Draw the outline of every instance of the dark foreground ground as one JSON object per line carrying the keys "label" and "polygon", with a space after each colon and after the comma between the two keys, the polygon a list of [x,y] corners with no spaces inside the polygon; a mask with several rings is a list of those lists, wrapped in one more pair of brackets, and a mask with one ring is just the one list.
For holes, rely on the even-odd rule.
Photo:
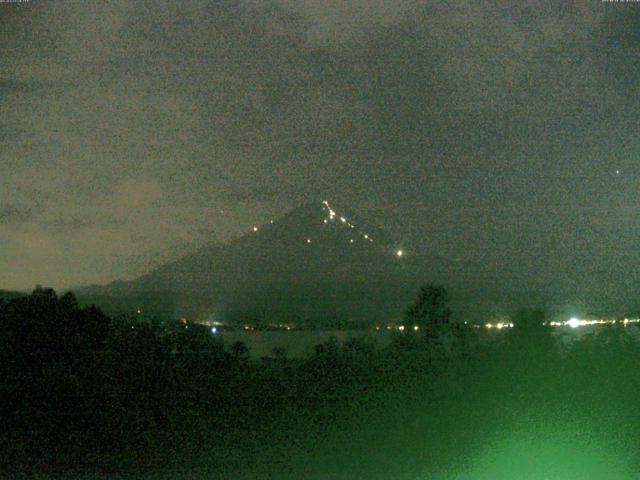
{"label": "dark foreground ground", "polygon": [[82,349],[67,336],[56,339],[57,351],[15,336],[6,337],[0,367],[2,390],[0,445],[2,478],[239,479],[640,479],[640,346],[624,327],[607,327],[572,342],[561,342],[544,329],[515,329],[488,342],[469,330],[453,329],[448,347],[420,336],[399,335],[385,348],[376,348],[366,339],[321,344],[307,360],[290,360],[282,353],[269,360],[253,360],[239,344],[227,349],[200,332],[184,333],[173,346],[154,326],[111,324],[101,345]]}
{"label": "dark foreground ground", "polygon": [[500,344],[444,355],[430,350],[419,342],[412,349],[400,344],[378,352],[357,341],[345,346],[330,345],[305,362],[282,360],[257,361],[214,354],[195,354],[122,357],[122,352],[108,352],[79,365],[72,385],[58,384],[32,388],[24,404],[8,406],[14,413],[3,420],[4,474],[70,478],[305,478],[313,479],[408,478],[633,478],[638,469],[640,375],[637,371],[640,350],[621,330],[586,339],[563,354],[550,346],[525,347],[505,338]]}

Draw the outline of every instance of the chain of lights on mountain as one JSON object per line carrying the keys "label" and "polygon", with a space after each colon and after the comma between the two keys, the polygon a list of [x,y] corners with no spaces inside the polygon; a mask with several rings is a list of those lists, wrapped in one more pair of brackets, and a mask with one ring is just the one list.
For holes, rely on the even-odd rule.
{"label": "chain of lights on mountain", "polygon": [[[351,229],[356,229],[355,225],[351,223],[343,216],[338,216],[336,212],[330,205],[327,200],[322,201],[323,209],[328,213],[328,217],[323,219],[323,224],[328,224],[335,221],[338,217],[340,222],[346,226]],[[369,234],[365,233],[357,233],[365,240],[373,243],[374,241]],[[394,252],[396,257],[401,258],[404,254],[403,250],[399,249]],[[252,229],[255,234],[259,231],[259,226],[253,226]],[[312,239],[307,237],[306,242],[308,244],[312,244]],[[349,242],[351,244],[355,243],[355,239],[351,238]],[[269,223],[273,224],[273,219]]]}

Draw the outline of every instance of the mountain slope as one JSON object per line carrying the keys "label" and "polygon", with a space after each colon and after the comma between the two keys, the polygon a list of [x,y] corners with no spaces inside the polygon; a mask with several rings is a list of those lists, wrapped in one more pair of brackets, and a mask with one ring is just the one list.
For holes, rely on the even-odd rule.
{"label": "mountain slope", "polygon": [[151,298],[166,311],[171,310],[172,315],[213,315],[228,319],[257,318],[282,320],[300,318],[316,322],[345,320],[384,321],[400,314],[412,296],[418,284],[443,264],[438,258],[413,258],[402,255],[386,233],[325,201],[306,204],[286,214],[279,219],[256,226],[243,236],[226,244],[213,244],[129,282],[115,282],[104,287],[95,287],[79,291],[81,298],[105,296],[146,303]]}

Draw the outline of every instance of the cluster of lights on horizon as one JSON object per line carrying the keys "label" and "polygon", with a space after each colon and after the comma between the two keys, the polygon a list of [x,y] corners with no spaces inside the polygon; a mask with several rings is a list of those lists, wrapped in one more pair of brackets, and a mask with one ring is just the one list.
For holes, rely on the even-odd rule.
{"label": "cluster of lights on horizon", "polygon": [[572,328],[577,328],[582,326],[601,325],[617,325],[615,324],[626,326],[630,324],[635,324],[640,322],[640,319],[633,319],[625,318],[621,320],[593,319],[590,320],[586,319],[580,319],[573,317],[565,322],[552,321],[547,324],[550,326],[557,327],[564,326],[568,326]]}
{"label": "cluster of lights on horizon", "polygon": [[[568,327],[575,329],[583,326],[604,325],[621,325],[625,327],[631,324],[635,324],[640,323],[640,319],[604,320],[603,319],[591,320],[579,319],[574,317],[566,321],[556,321],[544,322],[544,325],[554,327]],[[464,324],[476,328],[484,328],[488,330],[501,330],[514,328],[514,323],[506,321],[493,323],[489,322],[482,324],[469,324],[469,322],[464,322]],[[383,329],[390,330],[395,330],[400,332],[411,331],[418,332],[421,328],[417,325],[409,326],[402,324],[392,324],[382,326],[378,325],[374,329],[379,332]],[[212,334],[220,333],[220,328],[223,324],[219,322],[195,322],[201,324],[208,325]],[[297,328],[295,324],[286,323],[282,324],[270,324],[268,328],[277,329],[281,329],[289,331]],[[242,328],[249,331],[254,330],[254,326],[245,323]],[[187,320],[183,318],[182,322],[187,329]]]}
{"label": "cluster of lights on horizon", "polygon": [[[402,324],[400,325],[393,324],[389,324],[385,326],[386,330],[397,330],[401,332],[403,332],[406,330],[412,330],[416,332],[420,330],[420,327],[417,325],[415,325],[411,328]],[[380,331],[382,329],[381,328],[378,324],[375,328],[376,331]]]}
{"label": "cluster of lights on horizon", "polygon": [[485,328],[490,329],[494,328],[500,330],[504,328],[513,328],[514,324],[510,322],[499,322],[497,323],[487,323],[485,324]]}
{"label": "cluster of lights on horizon", "polygon": [[[544,322],[542,325],[554,327],[563,327],[567,326],[574,329],[582,326],[603,325],[621,325],[625,327],[631,324],[636,324],[640,323],[640,319],[631,319],[627,318],[620,320],[608,320],[604,319],[588,320],[573,317],[566,321],[556,321]],[[507,321],[502,321],[500,322],[488,322],[484,324],[476,324],[470,325],[475,328],[479,328],[483,327],[489,330],[500,330],[514,328],[514,323]],[[386,326],[386,330],[392,330],[405,331],[406,327],[403,325],[390,324]],[[418,330],[419,326],[414,326],[414,331]],[[464,325],[469,325],[469,322],[464,321]],[[381,330],[378,325],[375,330]]]}
{"label": "cluster of lights on horizon", "polygon": [[[542,325],[554,327],[565,327],[567,326],[574,329],[584,326],[603,325],[621,325],[626,327],[627,325],[640,323],[640,319],[632,319],[626,318],[621,320],[609,319],[592,319],[590,320],[573,317],[565,321],[554,321],[544,322]],[[496,329],[511,328],[515,325],[510,322],[503,322],[493,323],[487,322],[483,326],[488,329]],[[475,328],[478,328],[482,325],[474,325]]]}

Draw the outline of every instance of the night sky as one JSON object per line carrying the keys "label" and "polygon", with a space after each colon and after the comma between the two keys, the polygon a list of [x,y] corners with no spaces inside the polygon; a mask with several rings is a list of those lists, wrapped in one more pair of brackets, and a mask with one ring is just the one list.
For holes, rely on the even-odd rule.
{"label": "night sky", "polygon": [[640,3],[609,3],[596,0],[546,2],[528,1],[421,2],[414,0],[246,0],[207,2],[33,1],[0,5],[0,289],[31,289],[37,282],[58,288],[132,278],[209,242],[229,240],[308,200],[325,199],[339,203],[389,230],[410,252],[433,251],[458,264],[467,262],[481,274],[501,278],[510,288],[555,290],[567,304],[595,296],[621,309],[637,304],[640,214],[638,113],[640,109]]}

